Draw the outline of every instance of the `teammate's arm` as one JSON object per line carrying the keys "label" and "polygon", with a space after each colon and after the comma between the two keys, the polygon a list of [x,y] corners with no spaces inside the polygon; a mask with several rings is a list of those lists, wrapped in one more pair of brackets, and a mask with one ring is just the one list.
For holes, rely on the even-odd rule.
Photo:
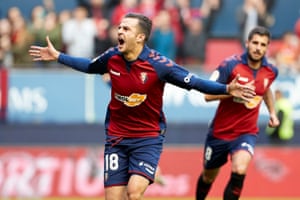
{"label": "teammate's arm", "polygon": [[208,102],[218,100],[220,100],[232,97],[231,95],[215,95],[205,94],[204,97],[205,101]]}

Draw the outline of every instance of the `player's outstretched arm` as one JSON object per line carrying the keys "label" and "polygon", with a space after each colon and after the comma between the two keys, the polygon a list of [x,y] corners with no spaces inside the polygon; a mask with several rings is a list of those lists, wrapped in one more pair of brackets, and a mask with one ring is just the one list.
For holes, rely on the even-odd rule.
{"label": "player's outstretched arm", "polygon": [[242,85],[238,84],[238,80],[239,74],[231,83],[227,85],[227,90],[229,94],[225,95],[219,95],[205,94],[204,97],[205,101],[209,102],[210,101],[220,100],[228,98],[234,96],[240,98],[241,98],[246,101],[248,101],[252,98],[253,98],[255,94],[254,89],[254,82],[251,82],[245,85]]}
{"label": "player's outstretched arm", "polygon": [[47,43],[47,47],[35,46],[31,46],[29,50],[29,55],[31,55],[32,56],[34,61],[57,61],[60,63],[70,67],[76,70],[87,73],[98,73],[98,71],[92,70],[89,69],[90,65],[90,59],[77,57],[73,57],[62,53],[55,49],[48,36],[46,38]]}
{"label": "player's outstretched arm", "polygon": [[29,55],[31,55],[32,56],[34,61],[57,61],[59,56],[60,52],[55,49],[49,38],[49,36],[46,37],[47,45],[48,46],[44,47],[32,45],[29,50]]}

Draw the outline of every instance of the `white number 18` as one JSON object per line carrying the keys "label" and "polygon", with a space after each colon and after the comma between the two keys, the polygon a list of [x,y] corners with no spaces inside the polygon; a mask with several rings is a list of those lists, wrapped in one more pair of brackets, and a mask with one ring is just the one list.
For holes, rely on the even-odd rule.
{"label": "white number 18", "polygon": [[111,170],[117,170],[119,168],[118,159],[119,161],[118,154],[114,153],[111,154],[106,154],[105,157],[105,169],[106,171]]}

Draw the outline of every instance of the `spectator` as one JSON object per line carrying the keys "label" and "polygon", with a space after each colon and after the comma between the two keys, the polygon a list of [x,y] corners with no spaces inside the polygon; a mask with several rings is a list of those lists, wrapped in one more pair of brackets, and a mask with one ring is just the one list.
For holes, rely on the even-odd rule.
{"label": "spectator", "polygon": [[[108,20],[108,13],[105,5],[105,1],[103,0],[88,0],[89,3],[84,4],[82,3],[88,9],[89,13],[89,18],[90,16],[93,20],[95,24],[96,30],[96,34],[94,40],[95,44],[94,55],[98,55],[100,52],[104,52],[109,46],[110,44],[108,31],[110,24]],[[79,1],[83,2],[83,0]]]}
{"label": "spectator", "polygon": [[249,32],[253,27],[258,26],[263,26],[268,28],[272,26],[273,25],[275,20],[273,16],[272,16],[270,12],[273,7],[274,3],[275,3],[274,0],[244,0],[244,2],[241,7],[237,7],[237,19],[239,27],[240,35],[240,41],[242,46],[244,47],[244,42],[247,40],[247,36]]}
{"label": "spectator", "polygon": [[[187,27],[190,22],[191,19],[194,14],[199,14],[199,9],[192,9],[190,5],[190,1],[182,0],[174,0],[176,1],[169,0],[165,0],[164,4],[164,8],[169,11],[169,12],[171,16],[171,25],[173,28],[175,35],[176,46],[178,47],[182,47],[184,44],[184,35],[188,28]],[[176,58],[177,62],[180,63],[184,64],[184,53],[183,48],[178,48],[177,47]]]}
{"label": "spectator", "polygon": [[203,22],[199,15],[191,19],[189,24],[188,25],[188,31],[186,31],[184,38],[183,48],[184,56],[184,63],[188,65],[195,66],[196,64],[199,69],[199,65],[203,64],[205,60],[206,44],[206,35],[203,31]]}
{"label": "spectator", "polygon": [[158,11],[159,6],[157,5],[157,1],[155,0],[140,0],[140,2],[138,6],[138,11],[153,20],[156,15],[158,14],[159,10]]}
{"label": "spectator", "polygon": [[109,16],[109,12],[107,11],[107,7],[105,3],[105,0],[78,0],[78,5],[86,8],[88,12],[88,17],[93,18],[100,19],[104,18],[108,18]]}
{"label": "spectator", "polygon": [[217,16],[223,4],[223,0],[203,0],[200,8],[200,12],[201,16],[203,19],[203,32],[207,34],[207,37],[209,37],[213,26]]}
{"label": "spectator", "polygon": [[[61,50],[63,48],[62,37],[62,32],[61,28],[62,28],[60,24],[59,23],[58,17],[56,13],[54,12],[50,12],[46,15],[44,25],[45,36],[47,35],[51,37],[52,41],[53,41],[57,44],[57,48]],[[45,42],[44,44],[46,45]]]}
{"label": "spectator", "polygon": [[46,12],[46,13],[55,12],[55,4],[53,0],[43,0],[43,6]]}
{"label": "spectator", "polygon": [[281,73],[286,74],[292,74],[299,73],[300,71],[300,65],[299,61],[300,57],[299,58],[300,48],[300,43],[299,39],[294,32],[288,31],[283,34],[282,41],[281,45],[274,51],[274,55],[273,56],[275,59],[276,64],[278,67]]}
{"label": "spectator", "polygon": [[105,5],[107,12],[109,20],[110,19],[112,15],[113,11],[117,5],[118,6],[120,4],[121,0],[107,0],[105,1]]}
{"label": "spectator", "polygon": [[158,14],[154,19],[155,25],[151,39],[151,44],[153,47],[155,49],[164,55],[165,55],[170,58],[170,59],[175,60],[176,56],[176,50],[177,48],[175,40],[175,34],[171,26],[171,17],[168,11],[166,10],[161,10]]}
{"label": "spectator", "polygon": [[296,21],[295,25],[294,26],[294,31],[298,38],[300,39],[300,16]]}
{"label": "spectator", "polygon": [[122,18],[126,13],[133,12],[138,12],[138,1],[136,0],[121,0],[119,4],[113,9],[111,17],[111,21],[112,25],[118,25],[120,22]]}
{"label": "spectator", "polygon": [[32,60],[30,56],[29,57],[27,53],[30,46],[33,42],[34,38],[28,29],[24,17],[20,17],[15,19],[12,25],[12,51],[14,67],[24,67],[29,68],[27,67],[32,67]]}
{"label": "spectator", "polygon": [[42,32],[44,24],[45,14],[46,13],[44,7],[39,5],[33,8],[31,12],[31,19],[28,26],[31,33],[34,35],[35,39],[35,44],[39,45],[40,43],[41,45],[41,41],[43,41],[45,36],[44,35],[40,36],[38,35]]}
{"label": "spectator", "polygon": [[[33,8],[31,12],[31,19],[29,25],[28,24],[31,33],[33,34],[35,42],[33,42],[37,45],[45,45],[44,39],[46,35],[49,35],[55,41],[57,37],[53,38],[55,37],[48,32],[62,32],[57,30],[60,29],[57,13],[56,15],[55,10],[55,6],[53,0],[43,0],[43,5],[38,5],[34,7]],[[61,50],[60,46],[57,47]]]}
{"label": "spectator", "polygon": [[102,19],[94,19],[96,27],[96,31],[97,31],[94,39],[95,43],[95,46],[94,55],[98,55],[99,53],[104,52],[107,48],[111,46],[111,42],[109,36],[109,32],[110,24],[108,20],[104,18]]}
{"label": "spectator", "polygon": [[0,19],[0,67],[3,66],[8,67],[12,67],[13,63],[13,60],[11,50],[11,37],[10,39],[11,31],[11,26],[8,20],[9,19],[4,18],[2,19]]}
{"label": "spectator", "polygon": [[32,20],[33,19],[31,24],[30,26],[30,30],[34,37],[35,41],[34,43],[38,45],[46,45],[44,39],[48,34],[52,40],[56,42],[57,46],[58,49],[62,50],[63,46],[62,41],[61,25],[58,18],[57,14],[54,12],[49,12],[43,16],[39,15],[43,13],[44,13],[42,7],[39,6],[35,8],[41,8],[41,12],[38,16],[33,14]]}
{"label": "spectator", "polygon": [[88,58],[92,58],[94,55],[94,47],[95,49],[94,39],[96,35],[97,32],[94,21],[92,19],[88,18],[88,13],[85,7],[79,6],[78,5],[73,12],[73,17],[69,20],[64,23],[62,27],[62,36],[64,44],[65,44],[66,52],[67,53],[73,56],[83,56]]}
{"label": "spectator", "polygon": [[284,95],[281,90],[277,89],[276,91],[275,89],[275,107],[278,118],[280,122],[280,124],[278,127],[272,128],[268,126],[266,129],[266,133],[270,136],[271,142],[275,144],[280,144],[288,141],[292,139],[294,135],[294,122],[292,118],[293,108],[291,103]]}
{"label": "spectator", "polygon": [[66,9],[67,10],[61,10],[63,11],[59,12],[58,17],[59,24],[62,26],[64,23],[72,18],[72,14],[71,11]]}
{"label": "spectator", "polygon": [[22,14],[19,8],[17,7],[12,7],[10,8],[9,9],[7,15],[7,17],[9,21],[12,25],[17,21],[18,21],[19,18],[23,18]]}
{"label": "spectator", "polygon": [[237,10],[237,19],[239,27],[239,37],[241,45],[244,47],[244,43],[247,39],[248,34],[253,27],[257,26],[258,18],[258,11],[257,13],[255,2],[257,0],[244,0],[244,2],[241,7],[238,7]]}
{"label": "spectator", "polygon": [[273,26],[275,22],[275,18],[274,17],[271,13],[274,3],[275,5],[275,0],[257,0],[256,3],[256,7],[258,14],[258,20],[257,24],[260,26],[268,27],[269,28]]}

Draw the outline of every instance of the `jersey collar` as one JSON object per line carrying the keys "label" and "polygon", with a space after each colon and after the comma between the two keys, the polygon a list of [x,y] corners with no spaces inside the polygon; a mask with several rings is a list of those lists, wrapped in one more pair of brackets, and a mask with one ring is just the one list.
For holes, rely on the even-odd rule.
{"label": "jersey collar", "polygon": [[147,59],[149,54],[150,54],[150,48],[146,45],[145,44],[141,53],[138,58],[138,59],[145,60]]}
{"label": "jersey collar", "polygon": [[[247,62],[248,52],[244,52],[241,57],[242,61],[243,64],[247,65],[248,63]],[[262,59],[262,63],[261,66],[267,66],[268,64],[266,56],[265,55]]]}

